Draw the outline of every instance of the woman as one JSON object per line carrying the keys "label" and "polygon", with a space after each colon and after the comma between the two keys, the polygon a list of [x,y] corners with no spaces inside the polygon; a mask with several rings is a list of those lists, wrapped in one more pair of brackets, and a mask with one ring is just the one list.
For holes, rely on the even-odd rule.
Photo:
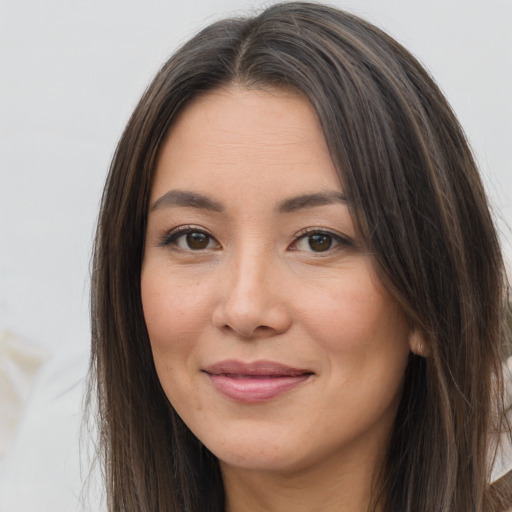
{"label": "woman", "polygon": [[432,79],[406,50],[375,27],[349,14],[317,4],[287,3],[270,7],[255,18],[218,21],[202,31],[168,60],[140,101],[118,145],[104,192],[95,247],[92,298],[93,354],[110,510],[171,511],[307,510],[455,512],[505,510],[506,496],[488,483],[497,434],[505,427],[502,399],[501,351],[505,343],[505,279],[498,241],[472,155],[456,119]]}

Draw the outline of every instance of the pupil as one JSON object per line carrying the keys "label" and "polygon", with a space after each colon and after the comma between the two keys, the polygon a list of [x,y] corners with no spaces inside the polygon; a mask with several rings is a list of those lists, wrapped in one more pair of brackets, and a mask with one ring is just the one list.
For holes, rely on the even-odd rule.
{"label": "pupil", "polygon": [[186,235],[187,244],[191,249],[196,250],[203,249],[207,247],[209,241],[208,236],[203,233],[194,232],[196,233],[190,233]]}
{"label": "pupil", "polygon": [[330,235],[322,234],[318,234],[309,236],[309,245],[312,250],[317,252],[321,252],[330,249],[332,242],[332,238]]}

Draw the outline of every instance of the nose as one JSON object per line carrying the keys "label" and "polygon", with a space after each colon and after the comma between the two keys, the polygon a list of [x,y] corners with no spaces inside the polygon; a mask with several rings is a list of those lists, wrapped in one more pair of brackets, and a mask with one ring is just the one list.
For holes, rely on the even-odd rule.
{"label": "nose", "polygon": [[221,279],[219,300],[213,312],[212,319],[214,327],[226,333],[235,334],[243,338],[264,338],[284,333],[290,328],[292,321],[290,307],[286,299],[286,289],[282,281],[282,272],[266,258],[248,255],[235,262],[227,264]]}

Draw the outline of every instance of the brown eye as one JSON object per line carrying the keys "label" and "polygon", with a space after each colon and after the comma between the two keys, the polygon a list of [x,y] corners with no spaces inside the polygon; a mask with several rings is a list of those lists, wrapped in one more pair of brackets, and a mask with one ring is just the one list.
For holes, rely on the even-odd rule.
{"label": "brown eye", "polygon": [[207,232],[201,231],[193,227],[180,227],[173,231],[163,239],[162,246],[166,246],[171,248],[175,247],[185,251],[198,251],[214,249],[219,249],[220,247],[217,241],[210,235]]}
{"label": "brown eye", "polygon": [[210,237],[204,233],[198,232],[192,232],[185,235],[186,243],[189,249],[196,250],[206,249],[208,246],[210,241]]}
{"label": "brown eye", "polygon": [[336,250],[352,246],[352,243],[350,239],[336,233],[320,230],[312,229],[301,234],[303,235],[298,236],[290,248],[292,250],[314,253],[329,253]]}
{"label": "brown eye", "polygon": [[324,233],[320,234],[316,234],[308,236],[308,244],[312,251],[317,252],[323,252],[328,250],[332,247],[333,243],[333,238],[331,235]]}

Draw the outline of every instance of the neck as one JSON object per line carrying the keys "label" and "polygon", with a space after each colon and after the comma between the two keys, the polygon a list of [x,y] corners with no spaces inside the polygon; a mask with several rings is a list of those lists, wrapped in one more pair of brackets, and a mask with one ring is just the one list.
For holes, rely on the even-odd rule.
{"label": "neck", "polygon": [[228,467],[221,463],[226,496],[226,512],[286,512],[292,510],[296,512],[340,512],[355,512],[382,511],[379,507],[372,509],[372,492],[375,488],[374,474],[376,466],[373,461],[366,460],[362,457],[352,462],[340,465],[339,456],[334,456],[319,468],[282,472],[267,472]]}

